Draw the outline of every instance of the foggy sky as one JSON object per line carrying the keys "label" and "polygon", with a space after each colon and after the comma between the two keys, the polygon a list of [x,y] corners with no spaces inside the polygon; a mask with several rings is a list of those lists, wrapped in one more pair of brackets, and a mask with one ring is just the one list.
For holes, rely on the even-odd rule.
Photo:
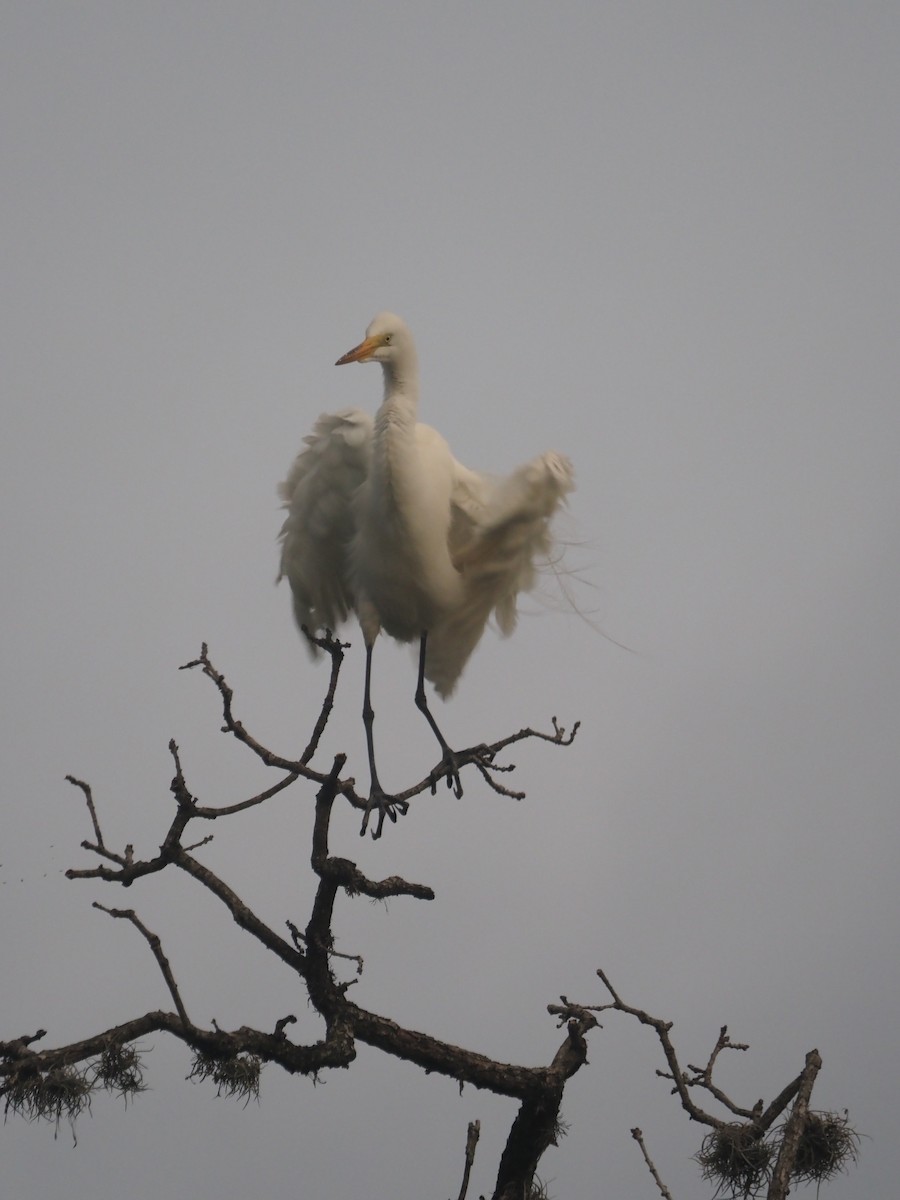
{"label": "foggy sky", "polygon": [[[320,1036],[301,989],[188,880],[157,876],[127,893],[62,877],[67,866],[88,866],[89,818],[65,774],[91,780],[109,844],[152,855],[171,819],[169,737],[178,740],[189,785],[205,804],[231,803],[275,781],[221,734],[217,697],[203,678],[176,670],[207,641],[250,731],[285,755],[305,743],[328,673],[307,660],[276,577],[277,486],[319,411],[379,403],[379,371],[332,366],[382,307],[402,313],[417,337],[423,411],[469,467],[501,472],[549,447],[571,455],[579,479],[565,527],[575,614],[552,584],[509,642],[488,633],[439,719],[451,743],[468,745],[528,726],[583,723],[571,750],[530,744],[511,755],[525,802],[503,801],[469,775],[464,798],[425,797],[377,844],[361,841],[355,814],[336,816],[332,847],[378,878],[396,873],[435,887],[435,903],[343,901],[336,923],[340,949],[366,958],[353,998],[367,1008],[505,1061],[549,1063],[561,1038],[545,1008],[560,997],[600,1004],[599,965],[627,1000],[671,1021],[682,1062],[705,1062],[722,1024],[751,1050],[721,1062],[721,1083],[743,1105],[776,1095],[815,1045],[824,1059],[814,1105],[844,1110],[865,1134],[861,1167],[821,1196],[891,1200],[897,1180],[898,815],[900,408],[898,404],[898,9],[882,3],[371,5],[9,3],[0,18],[3,161],[2,712],[5,796],[0,812],[1,1038],[48,1029],[47,1046],[83,1037],[171,1001],[145,943],[90,904],[131,905],[161,938],[195,1020],[267,1028],[291,1011],[305,1037]],[[130,1107],[101,1096],[72,1135],[10,1119],[2,1130],[4,1193],[15,1200],[440,1197],[458,1194],[467,1122],[483,1122],[470,1195],[489,1193],[515,1106],[360,1048],[357,1063],[318,1085],[266,1069],[260,1104],[243,1108],[187,1081],[189,1054],[158,1035],[146,1046],[149,1090]],[[648,1032],[613,1014],[591,1036],[590,1062],[565,1093],[569,1134],[539,1169],[558,1200],[654,1194],[629,1130],[637,1124],[678,1200],[706,1195],[691,1159],[700,1138],[654,1071],[664,1064]],[[203,856],[275,928],[307,919],[312,790],[297,789],[220,829]],[[376,701],[385,786],[403,787],[433,766],[434,746],[414,705],[410,654],[383,639],[376,651]],[[352,648],[321,763],[341,748],[364,786],[360,635],[348,628]]]}

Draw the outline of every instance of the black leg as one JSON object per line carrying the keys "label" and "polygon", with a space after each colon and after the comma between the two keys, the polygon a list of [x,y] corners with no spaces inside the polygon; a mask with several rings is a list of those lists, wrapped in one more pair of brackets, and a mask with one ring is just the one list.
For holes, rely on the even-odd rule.
{"label": "black leg", "polygon": [[425,716],[442,749],[443,755],[441,762],[432,773],[432,791],[434,791],[435,782],[441,773],[446,775],[448,787],[452,787],[457,799],[463,795],[456,756],[441,732],[428,706],[425,690],[425,669],[427,642],[427,631],[421,635],[417,688],[415,696],[416,705]]}
{"label": "black leg", "polygon": [[396,822],[398,813],[402,815],[408,811],[408,802],[386,793],[380,785],[375,762],[373,730],[374,712],[371,702],[371,669],[373,645],[366,644],[366,657],[364,702],[362,715],[366,733],[367,749],[370,773],[370,792],[363,819],[360,835],[365,835],[372,810],[377,808],[379,812],[378,822],[372,836],[376,839],[381,836],[384,819],[386,814],[392,822]]}

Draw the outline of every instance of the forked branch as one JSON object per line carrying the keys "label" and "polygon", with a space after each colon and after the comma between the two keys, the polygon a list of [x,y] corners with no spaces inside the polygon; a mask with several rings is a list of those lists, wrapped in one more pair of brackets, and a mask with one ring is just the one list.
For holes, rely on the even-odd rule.
{"label": "forked branch", "polygon": [[[222,730],[245,746],[267,768],[279,771],[279,779],[250,797],[217,805],[198,803],[174,740],[168,745],[174,768],[170,789],[175,808],[160,844],[148,858],[136,855],[131,844],[117,851],[105,842],[100,813],[89,785],[71,776],[68,780],[83,794],[93,837],[81,844],[96,858],[93,866],[68,870],[67,876],[130,887],[145,877],[176,868],[215,897],[236,924],[267,949],[279,963],[303,981],[311,1003],[324,1022],[324,1035],[312,1044],[298,1044],[287,1035],[296,1018],[273,1014],[270,1030],[195,1025],[162,940],[133,909],[94,904],[101,912],[132,925],[149,946],[174,1006],[174,1012],[152,1011],[76,1043],[39,1051],[32,1048],[45,1031],[0,1044],[0,1090],[12,1110],[44,1116],[62,1111],[54,1098],[63,1093],[70,1118],[96,1085],[136,1092],[142,1086],[136,1040],[153,1031],[167,1031],[190,1047],[195,1055],[190,1078],[211,1080],[221,1092],[248,1097],[257,1093],[261,1065],[274,1062],[288,1072],[312,1075],[353,1062],[359,1040],[429,1071],[517,1100],[519,1109],[501,1165],[495,1197],[527,1195],[539,1157],[560,1133],[559,1106],[566,1082],[587,1060],[587,1034],[598,1022],[588,1009],[567,1012],[565,1037],[548,1066],[514,1066],[405,1027],[348,1000],[348,989],[362,974],[362,956],[336,951],[334,927],[340,901],[358,896],[381,900],[395,897],[434,900],[432,888],[395,876],[371,879],[351,859],[334,855],[330,849],[331,823],[337,800],[364,811],[367,799],[357,794],[353,779],[344,776],[345,755],[337,755],[325,771],[312,766],[332,709],[345,646],[329,635],[315,641],[331,658],[330,680],[312,733],[299,759],[277,753],[260,742],[236,716],[233,689],[211,661],[207,646],[184,669],[198,669],[214,684],[222,704]],[[305,926],[286,918],[287,938],[276,932],[198,854],[212,836],[189,838],[197,820],[208,824],[265,804],[302,779],[317,785],[309,862],[318,882]],[[552,734],[524,729],[491,745],[480,744],[454,755],[455,769],[473,763],[496,791],[515,796],[492,776],[514,769],[492,761],[505,748],[531,736],[558,745],[570,745],[577,726],[568,735],[554,717]],[[470,1127],[463,1195],[468,1185],[478,1127]],[[402,794],[408,800],[432,787],[437,780],[430,774]],[[356,963],[356,978],[345,982],[337,972],[346,959]]]}
{"label": "forked branch", "polygon": [[[314,645],[327,653],[332,661],[329,681],[311,737],[299,758],[294,759],[278,754],[262,744],[234,714],[234,692],[223,675],[211,661],[207,644],[202,643],[200,656],[182,665],[181,670],[199,669],[216,687],[221,700],[223,717],[222,731],[234,737],[249,749],[264,765],[286,773],[276,784],[255,796],[230,805],[214,808],[195,805],[193,816],[208,820],[227,816],[264,802],[302,777],[321,786],[331,779],[331,774],[316,770],[311,765],[332,711],[346,644],[339,641],[328,631],[322,637],[307,636]],[[489,744],[482,743],[454,752],[453,765],[457,772],[467,766],[474,766],[495,793],[514,799],[524,799],[525,792],[508,789],[495,778],[496,774],[512,772],[516,766],[496,762],[497,756],[507,748],[521,741],[533,738],[564,747],[572,744],[579,727],[578,721],[568,733],[553,716],[551,733],[525,728]],[[427,775],[406,789],[396,793],[395,801],[401,805],[426,792],[434,794],[441,779],[448,778],[449,765]],[[354,778],[338,779],[328,784],[355,808],[365,814],[369,806],[367,798],[357,793]]]}
{"label": "forked branch", "polygon": [[[686,1070],[681,1067],[671,1036],[673,1024],[625,1002],[602,970],[596,971],[611,999],[608,1003],[587,1007],[590,1012],[620,1011],[654,1030],[669,1069],[655,1074],[672,1082],[672,1090],[691,1119],[710,1128],[696,1157],[704,1178],[716,1186],[716,1196],[748,1199],[766,1194],[768,1200],[784,1200],[796,1183],[828,1179],[857,1159],[859,1138],[845,1117],[830,1113],[813,1113],[809,1108],[811,1091],[822,1062],[817,1050],[809,1051],[802,1070],[767,1106],[761,1098],[751,1107],[739,1105],[713,1081],[713,1072],[720,1055],[727,1050],[748,1051],[747,1044],[732,1042],[724,1025],[703,1068],[689,1064]],[[692,1089],[701,1089],[713,1097],[730,1116],[726,1119],[705,1111],[693,1100]],[[663,1197],[669,1195],[647,1151],[641,1130],[634,1128],[632,1134]],[[563,996],[560,1005],[550,1005],[550,1011],[563,1017],[579,1009]],[[789,1117],[784,1117],[791,1102],[795,1101]]]}

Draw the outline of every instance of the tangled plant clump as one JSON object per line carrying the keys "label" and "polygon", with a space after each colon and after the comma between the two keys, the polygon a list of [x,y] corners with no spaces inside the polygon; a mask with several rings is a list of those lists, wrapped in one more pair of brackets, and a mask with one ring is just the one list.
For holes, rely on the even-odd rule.
{"label": "tangled plant clump", "polygon": [[694,1157],[700,1167],[702,1179],[716,1186],[716,1196],[755,1197],[767,1180],[772,1159],[772,1149],[753,1125],[742,1123],[730,1123],[713,1129],[705,1136],[700,1150]]}
{"label": "tangled plant clump", "polygon": [[243,1099],[246,1106],[251,1099],[259,1101],[260,1081],[262,1062],[258,1056],[251,1054],[241,1054],[228,1058],[219,1058],[200,1052],[195,1056],[192,1067],[187,1079],[201,1081],[210,1080],[216,1085],[218,1097],[224,1095],[231,1098]]}
{"label": "tangled plant clump", "polygon": [[57,1067],[43,1074],[26,1064],[7,1080],[4,1089],[6,1114],[11,1112],[30,1121],[49,1120],[58,1127],[63,1116],[68,1120],[74,1132],[74,1122],[79,1115],[90,1109],[93,1084],[84,1074],[64,1066]]}
{"label": "tangled plant clump", "polygon": [[807,1116],[798,1147],[794,1172],[794,1177],[798,1182],[820,1184],[847,1170],[859,1160],[859,1135],[850,1125],[848,1115],[829,1112],[810,1112]]}
{"label": "tangled plant clump", "polygon": [[[767,1138],[753,1124],[733,1123],[711,1130],[705,1137],[699,1152],[694,1156],[700,1167],[702,1179],[716,1186],[716,1197],[748,1198],[760,1196],[770,1183],[777,1148],[784,1138],[785,1126],[778,1127]],[[795,1184],[820,1184],[830,1180],[856,1163],[859,1156],[859,1135],[850,1125],[848,1116],[829,1112],[807,1112],[789,1175]]]}
{"label": "tangled plant clump", "polygon": [[146,1090],[146,1086],[143,1080],[143,1068],[139,1052],[133,1045],[111,1043],[104,1050],[94,1068],[94,1080],[109,1092],[122,1095],[127,1103],[128,1098]]}

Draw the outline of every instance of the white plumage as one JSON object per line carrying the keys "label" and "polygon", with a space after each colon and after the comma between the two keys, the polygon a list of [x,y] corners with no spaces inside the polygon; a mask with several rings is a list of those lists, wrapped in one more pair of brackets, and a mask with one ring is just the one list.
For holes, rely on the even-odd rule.
{"label": "white plumage", "polygon": [[[383,311],[370,322],[364,341],[337,361],[339,365],[350,362],[379,362],[384,372],[384,399],[374,419],[354,408],[320,416],[280,490],[288,512],[282,531],[281,576],[289,580],[297,623],[310,631],[337,627],[355,611],[368,649],[365,713],[372,714],[368,687],[372,646],[381,629],[402,643],[421,639],[419,703],[441,743],[449,776],[461,791],[450,751],[428,710],[422,686],[422,673],[444,698],[451,694],[492,613],[502,633],[510,634],[516,623],[518,594],[533,587],[539,567],[553,552],[550,519],[574,485],[571,464],[560,454],[547,451],[500,480],[468,469],[454,458],[442,435],[417,421],[419,390],[417,356],[410,330],[399,317]],[[371,714],[367,720],[373,791],[384,814],[387,797],[378,784],[371,742]]]}

